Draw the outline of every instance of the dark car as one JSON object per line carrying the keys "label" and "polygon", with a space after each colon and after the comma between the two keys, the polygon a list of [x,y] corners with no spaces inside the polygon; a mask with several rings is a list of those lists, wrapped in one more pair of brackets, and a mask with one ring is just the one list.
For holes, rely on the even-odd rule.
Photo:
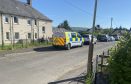
{"label": "dark car", "polygon": [[102,42],[106,42],[110,41],[110,39],[108,35],[98,35],[97,40],[98,38],[98,41]]}
{"label": "dark car", "polygon": [[87,45],[89,44],[91,36],[90,38],[90,35],[84,34],[86,35],[82,35],[82,36],[84,39],[84,44]]}
{"label": "dark car", "polygon": [[[85,34],[81,36],[84,38],[84,44],[87,45],[91,42],[91,37],[93,36],[89,34]],[[93,39],[93,43],[96,44],[97,40],[97,39],[94,35]]]}

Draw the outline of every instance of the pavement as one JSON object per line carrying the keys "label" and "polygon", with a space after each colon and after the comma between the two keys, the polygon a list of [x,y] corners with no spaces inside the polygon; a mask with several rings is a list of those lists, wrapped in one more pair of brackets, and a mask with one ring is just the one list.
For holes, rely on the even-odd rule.
{"label": "pavement", "polygon": [[[86,71],[86,69],[85,67],[87,63],[88,53],[88,46],[83,46],[85,47],[74,48],[70,50],[59,49],[55,49],[51,47],[47,47],[35,48],[31,51],[31,50],[27,52],[12,53],[8,54],[4,54],[4,56],[0,57],[0,84],[50,84],[51,82],[55,82],[60,81],[62,82],[56,84],[60,84],[70,84],[68,83],[72,80],[67,80],[65,79],[70,79],[76,77],[82,76],[82,73]],[[96,55],[101,53],[106,50],[110,48],[114,45],[114,42],[104,42],[100,43],[98,42],[95,46],[94,55],[94,59]],[[65,80],[65,81],[61,81],[61,80]],[[57,83],[53,83],[55,84]],[[75,84],[74,82],[73,84]]]}

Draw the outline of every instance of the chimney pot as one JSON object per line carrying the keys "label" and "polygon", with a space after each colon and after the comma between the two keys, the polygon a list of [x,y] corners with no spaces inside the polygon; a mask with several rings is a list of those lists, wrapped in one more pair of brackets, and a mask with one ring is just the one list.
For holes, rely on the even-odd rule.
{"label": "chimney pot", "polygon": [[31,6],[32,6],[32,0],[27,0],[27,4]]}

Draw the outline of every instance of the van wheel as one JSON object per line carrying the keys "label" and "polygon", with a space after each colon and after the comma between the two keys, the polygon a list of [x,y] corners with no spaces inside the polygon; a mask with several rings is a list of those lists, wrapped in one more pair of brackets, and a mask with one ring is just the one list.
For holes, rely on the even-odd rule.
{"label": "van wheel", "polygon": [[68,43],[66,49],[69,50],[71,49],[71,45],[69,44]]}

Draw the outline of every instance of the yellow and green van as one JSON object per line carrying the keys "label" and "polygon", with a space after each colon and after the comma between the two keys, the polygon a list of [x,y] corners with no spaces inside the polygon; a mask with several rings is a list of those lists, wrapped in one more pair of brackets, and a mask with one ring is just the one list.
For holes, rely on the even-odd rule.
{"label": "yellow and green van", "polygon": [[75,32],[58,32],[54,34],[53,35],[53,45],[54,47],[58,47],[59,46],[64,47],[69,50],[70,49],[72,48],[70,47],[81,46],[82,48],[84,40],[83,38],[79,33]]}

